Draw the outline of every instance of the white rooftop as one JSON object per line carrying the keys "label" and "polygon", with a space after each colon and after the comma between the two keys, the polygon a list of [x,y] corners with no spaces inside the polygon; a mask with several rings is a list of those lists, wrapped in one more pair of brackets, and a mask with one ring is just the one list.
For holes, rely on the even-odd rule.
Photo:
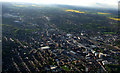
{"label": "white rooftop", "polygon": [[42,47],[40,48],[44,50],[45,49],[49,49],[51,47],[48,46],[44,46],[46,47]]}

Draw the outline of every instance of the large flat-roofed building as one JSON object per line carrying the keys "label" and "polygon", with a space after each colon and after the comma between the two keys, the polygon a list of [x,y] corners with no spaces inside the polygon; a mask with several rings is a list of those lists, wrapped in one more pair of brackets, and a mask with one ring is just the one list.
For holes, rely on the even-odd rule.
{"label": "large flat-roofed building", "polygon": [[44,49],[49,49],[51,47],[48,46],[44,46],[46,47],[42,47],[39,49],[46,50]]}

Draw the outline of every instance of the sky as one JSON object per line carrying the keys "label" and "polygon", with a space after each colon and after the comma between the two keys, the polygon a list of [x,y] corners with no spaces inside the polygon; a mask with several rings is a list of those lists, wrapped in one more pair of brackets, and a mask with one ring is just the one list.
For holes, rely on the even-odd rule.
{"label": "sky", "polygon": [[120,0],[0,0],[1,3],[1,1],[4,2],[23,2],[32,3],[36,3],[49,4],[61,4],[72,5],[83,6],[96,7],[110,8],[118,8],[118,1],[120,1]]}

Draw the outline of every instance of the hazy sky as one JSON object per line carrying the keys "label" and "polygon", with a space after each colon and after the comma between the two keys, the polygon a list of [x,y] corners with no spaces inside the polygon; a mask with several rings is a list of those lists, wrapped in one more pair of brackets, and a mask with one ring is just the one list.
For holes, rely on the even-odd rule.
{"label": "hazy sky", "polygon": [[1,1],[14,2],[24,2],[37,3],[50,4],[62,4],[73,5],[86,6],[91,6],[94,7],[92,6],[97,7],[112,8],[117,8],[118,6],[118,1],[120,1],[120,0],[0,0]]}

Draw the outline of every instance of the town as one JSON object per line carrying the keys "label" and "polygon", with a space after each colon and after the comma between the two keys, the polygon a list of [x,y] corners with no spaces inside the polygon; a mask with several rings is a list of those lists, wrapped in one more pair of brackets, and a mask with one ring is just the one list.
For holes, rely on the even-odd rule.
{"label": "town", "polygon": [[[70,32],[63,30],[56,25],[58,24],[50,23],[52,21],[50,17],[46,15],[39,17],[41,22],[39,23],[33,21],[37,18],[27,16],[23,16],[21,17],[19,12],[17,13],[4,13],[3,15],[3,35],[2,39],[3,49],[3,55],[7,56],[3,59],[3,71],[5,72],[14,71],[20,73],[24,73],[24,72],[28,73],[47,72],[45,73],[54,72],[76,72],[85,73],[83,72],[90,73],[106,73],[114,71],[120,71],[116,66],[120,67],[120,57],[119,59],[120,53],[120,48],[117,46],[115,46],[114,41],[116,41],[118,38],[117,34],[113,34],[95,35],[90,35],[90,33],[96,33],[84,30],[77,32],[73,32],[75,31]],[[15,23],[12,25],[5,24],[9,22]],[[17,27],[13,27],[13,25],[17,23]],[[102,33],[98,31],[94,31],[98,33],[96,34],[100,34]],[[11,20],[7,22],[4,22],[7,20],[11,18]],[[29,18],[32,20],[30,21],[25,18]],[[22,23],[22,26],[18,25]],[[22,29],[23,30],[18,29],[18,27]],[[12,31],[6,30],[8,29],[12,30]],[[43,25],[38,25],[41,23]],[[4,51],[5,47],[6,49],[4,53]],[[13,30],[14,34],[12,33]],[[5,21],[4,18],[6,19]],[[112,21],[115,22],[117,21]]]}

